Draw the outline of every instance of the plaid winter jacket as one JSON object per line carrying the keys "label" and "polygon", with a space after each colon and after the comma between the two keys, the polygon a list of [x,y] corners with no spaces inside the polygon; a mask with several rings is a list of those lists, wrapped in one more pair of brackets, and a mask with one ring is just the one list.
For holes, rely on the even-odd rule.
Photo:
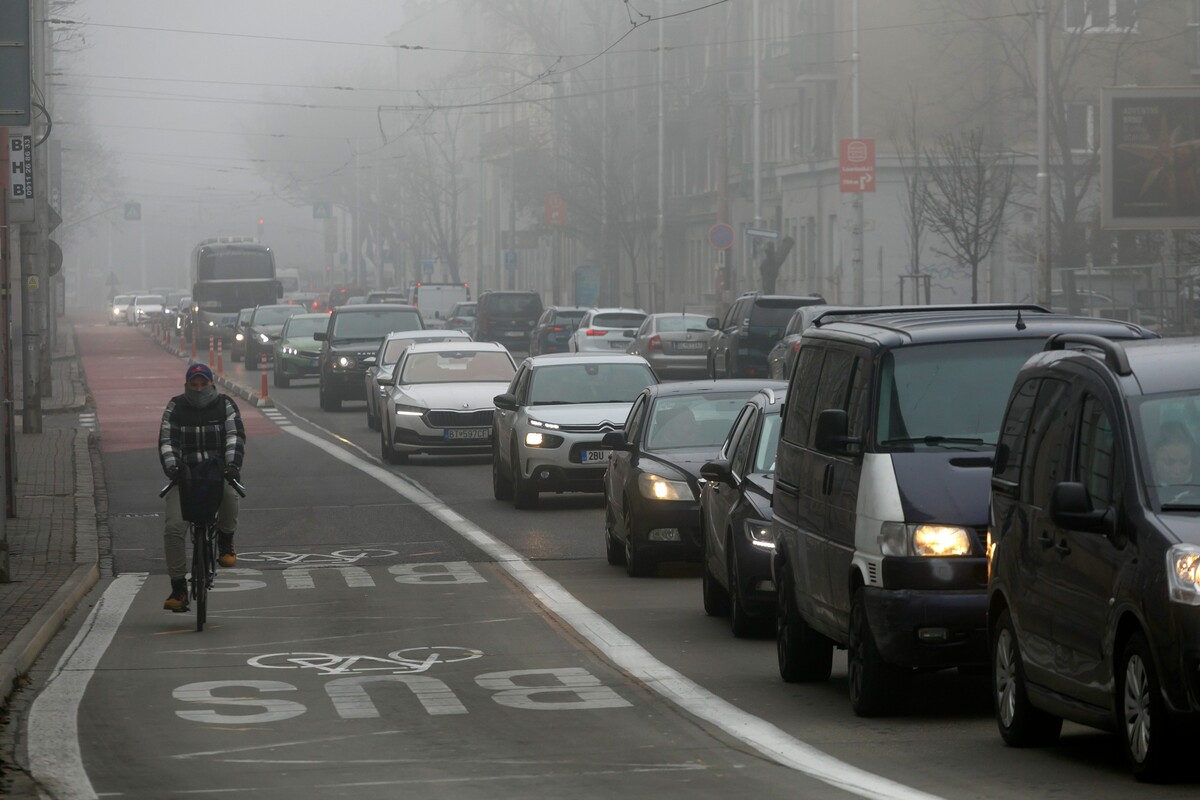
{"label": "plaid winter jacket", "polygon": [[233,399],[220,393],[216,400],[202,408],[195,408],[187,400],[184,394],[172,398],[164,410],[159,435],[159,456],[164,471],[168,475],[182,463],[192,466],[213,458],[235,465],[240,471],[243,462],[246,437],[239,410]]}

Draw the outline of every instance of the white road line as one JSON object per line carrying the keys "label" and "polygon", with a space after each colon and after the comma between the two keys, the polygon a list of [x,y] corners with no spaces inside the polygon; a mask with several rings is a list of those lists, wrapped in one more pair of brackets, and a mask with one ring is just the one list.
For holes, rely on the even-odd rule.
{"label": "white road line", "polygon": [[52,797],[88,799],[98,797],[83,767],[79,743],[77,712],[88,684],[134,598],[148,576],[143,573],[130,573],[117,578],[104,593],[57,664],[45,687],[30,708],[28,729],[28,752],[31,775]]}
{"label": "white road line", "polygon": [[767,758],[835,787],[866,798],[885,798],[889,800],[937,800],[937,797],[838,760],[724,700],[663,663],[584,604],[513,549],[453,511],[434,496],[383,467],[363,461],[345,449],[295,427],[286,432],[316,446],[342,462],[369,475],[444,522],[451,529],[481,549],[527,589],[539,603],[590,642],[612,662],[663,697],[762,753]]}

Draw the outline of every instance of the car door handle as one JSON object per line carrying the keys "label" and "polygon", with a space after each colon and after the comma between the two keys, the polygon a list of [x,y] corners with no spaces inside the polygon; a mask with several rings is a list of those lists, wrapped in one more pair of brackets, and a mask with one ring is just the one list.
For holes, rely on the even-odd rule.
{"label": "car door handle", "polygon": [[1072,548],[1064,542],[1060,542],[1055,545],[1055,549],[1059,554],[1064,556],[1068,555],[1072,552]]}
{"label": "car door handle", "polygon": [[1053,538],[1048,536],[1043,535],[1036,538],[1038,542],[1043,548],[1048,548],[1053,547],[1055,543]]}
{"label": "car door handle", "polygon": [[822,492],[825,496],[831,494],[833,490],[833,464],[826,464],[822,486]]}

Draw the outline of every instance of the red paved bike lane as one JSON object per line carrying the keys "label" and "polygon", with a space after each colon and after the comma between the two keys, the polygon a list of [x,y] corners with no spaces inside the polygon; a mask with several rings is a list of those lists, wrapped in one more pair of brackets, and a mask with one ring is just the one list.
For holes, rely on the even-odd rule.
{"label": "red paved bike lane", "polygon": [[[82,323],[76,326],[78,353],[89,391],[95,403],[102,453],[113,453],[144,449],[156,450],[159,425],[164,407],[171,397],[182,392],[186,362],[164,351],[140,330],[122,326]],[[279,430],[257,408],[236,397],[248,438],[280,434]]]}

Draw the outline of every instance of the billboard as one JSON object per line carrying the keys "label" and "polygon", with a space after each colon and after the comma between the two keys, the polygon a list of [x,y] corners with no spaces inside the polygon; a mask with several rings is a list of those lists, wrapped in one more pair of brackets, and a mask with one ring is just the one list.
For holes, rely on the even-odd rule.
{"label": "billboard", "polygon": [[1103,199],[1102,221],[1105,228],[1144,229],[1200,228],[1200,87],[1163,88],[1142,87],[1103,89],[1102,118],[1102,156],[1101,179]]}

